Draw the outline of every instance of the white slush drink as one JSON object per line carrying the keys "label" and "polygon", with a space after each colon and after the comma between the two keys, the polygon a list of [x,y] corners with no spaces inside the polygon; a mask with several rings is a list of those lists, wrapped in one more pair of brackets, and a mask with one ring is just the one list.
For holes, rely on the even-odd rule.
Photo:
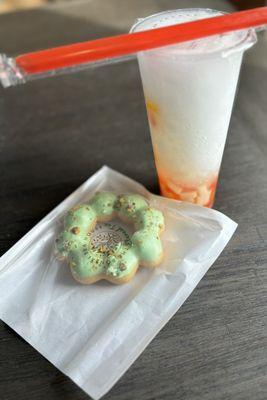
{"label": "white slush drink", "polygon": [[[251,31],[240,31],[217,36],[139,53],[138,58],[146,103],[156,165],[161,191],[164,196],[195,203],[204,206],[212,207],[218,176],[237,85],[243,52],[256,41],[255,33]],[[136,23],[132,28],[132,32],[155,28],[220,15],[220,12],[206,9],[182,9],[184,10],[168,11],[148,17]]]}

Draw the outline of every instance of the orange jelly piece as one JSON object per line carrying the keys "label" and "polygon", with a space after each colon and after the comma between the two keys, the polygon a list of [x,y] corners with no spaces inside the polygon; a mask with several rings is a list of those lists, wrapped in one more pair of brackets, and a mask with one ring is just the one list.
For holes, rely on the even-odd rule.
{"label": "orange jelly piece", "polygon": [[159,175],[159,183],[161,192],[163,196],[171,198],[182,201],[185,201],[211,208],[213,205],[214,201],[217,182],[217,177],[212,179],[208,183],[197,186],[187,185],[177,183],[172,180],[167,179]]}
{"label": "orange jelly piece", "polygon": [[148,119],[152,127],[156,127],[157,123],[158,113],[159,115],[159,109],[157,105],[158,104],[156,104],[150,100],[146,100],[146,105],[147,109]]}

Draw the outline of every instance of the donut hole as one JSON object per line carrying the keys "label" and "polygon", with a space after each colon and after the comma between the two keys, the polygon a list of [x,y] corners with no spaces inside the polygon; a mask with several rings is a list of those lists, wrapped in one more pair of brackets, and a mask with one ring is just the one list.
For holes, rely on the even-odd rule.
{"label": "donut hole", "polygon": [[105,250],[111,250],[115,248],[119,243],[131,246],[132,244],[131,238],[134,232],[134,226],[131,224],[127,224],[123,222],[120,219],[116,218],[112,220],[107,222],[97,222],[95,227],[90,234],[90,239],[93,247],[98,248],[102,247]]}

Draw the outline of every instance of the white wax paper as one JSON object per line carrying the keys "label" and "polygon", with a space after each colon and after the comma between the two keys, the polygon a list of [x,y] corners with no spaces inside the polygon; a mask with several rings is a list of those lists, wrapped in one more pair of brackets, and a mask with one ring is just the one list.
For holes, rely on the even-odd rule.
{"label": "white wax paper", "polygon": [[[107,167],[103,167],[41,221],[0,259],[0,318],[11,327],[52,363],[70,378],[94,399],[98,399],[106,393],[125,372],[159,331],[181,306],[222,251],[238,225],[218,211],[153,195],[146,190],[142,185]],[[62,227],[62,216],[73,206],[87,201],[98,190],[109,190],[117,193],[134,192],[146,196],[152,205],[164,213],[166,225],[162,238],[165,256],[162,264],[156,269],[140,268],[133,280],[127,284],[117,286],[103,281],[87,286],[74,282],[68,267],[54,258],[54,241],[57,234]]]}

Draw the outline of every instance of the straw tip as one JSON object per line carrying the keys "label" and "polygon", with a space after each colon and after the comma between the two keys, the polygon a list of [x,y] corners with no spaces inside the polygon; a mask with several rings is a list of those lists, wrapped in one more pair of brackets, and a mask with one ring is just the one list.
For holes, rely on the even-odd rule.
{"label": "straw tip", "polygon": [[17,85],[17,84],[26,82],[23,76],[23,75],[12,58],[8,58],[5,54],[0,54],[0,81],[3,87],[6,88]]}

